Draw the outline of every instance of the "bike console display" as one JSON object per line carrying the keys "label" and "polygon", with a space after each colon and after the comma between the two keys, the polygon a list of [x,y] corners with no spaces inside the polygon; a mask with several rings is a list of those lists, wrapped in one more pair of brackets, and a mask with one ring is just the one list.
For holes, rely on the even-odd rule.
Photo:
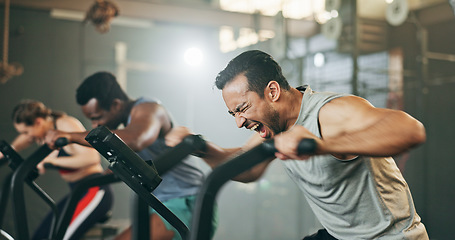
{"label": "bike console display", "polygon": [[[123,142],[119,137],[104,126],[100,126],[90,131],[85,139],[89,143],[105,158],[110,162],[110,169],[129,185],[130,184],[137,185],[146,188],[148,192],[152,192],[160,183],[162,180],[152,162],[148,164],[136,153]],[[128,179],[122,179],[127,177]]]}

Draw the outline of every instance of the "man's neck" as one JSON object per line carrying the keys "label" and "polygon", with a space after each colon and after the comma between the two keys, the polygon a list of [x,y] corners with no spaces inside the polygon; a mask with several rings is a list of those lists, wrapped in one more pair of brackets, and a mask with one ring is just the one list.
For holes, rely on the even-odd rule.
{"label": "man's neck", "polygon": [[303,93],[295,88],[291,88],[289,91],[283,92],[284,94],[280,97],[284,97],[282,104],[283,105],[282,114],[284,120],[285,118],[286,124],[286,128],[287,130],[293,126],[297,120],[300,113],[301,106],[302,102]]}
{"label": "man's neck", "polygon": [[128,122],[128,119],[131,113],[133,107],[136,102],[136,100],[128,100],[126,103],[125,101],[122,107],[122,124],[125,126],[127,126]]}

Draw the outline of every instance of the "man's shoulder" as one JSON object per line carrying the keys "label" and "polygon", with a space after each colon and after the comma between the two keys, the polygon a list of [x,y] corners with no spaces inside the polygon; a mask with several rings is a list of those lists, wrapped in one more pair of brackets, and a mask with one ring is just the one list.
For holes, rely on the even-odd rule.
{"label": "man's shoulder", "polygon": [[135,100],[135,105],[137,105],[145,103],[152,103],[161,104],[160,100],[156,98],[148,97],[140,97]]}
{"label": "man's shoulder", "polygon": [[146,113],[155,114],[163,112],[165,112],[165,108],[161,103],[159,100],[151,98],[137,98],[139,99],[135,100],[131,108],[130,113],[130,114],[139,113]]}

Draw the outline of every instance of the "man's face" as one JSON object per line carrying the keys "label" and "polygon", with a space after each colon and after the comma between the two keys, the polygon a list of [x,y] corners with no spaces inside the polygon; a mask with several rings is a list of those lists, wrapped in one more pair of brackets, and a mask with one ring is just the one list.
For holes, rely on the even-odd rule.
{"label": "man's face", "polygon": [[272,102],[266,97],[262,98],[255,92],[248,90],[247,77],[242,74],[236,77],[222,89],[223,98],[230,114],[235,117],[236,124],[240,128],[244,127],[248,129],[256,131],[263,138],[270,138],[283,131],[279,124],[280,118],[278,113],[274,108]]}
{"label": "man's face", "polygon": [[100,107],[97,99],[93,98],[84,105],[80,107],[82,111],[87,118],[91,120],[92,128],[95,128],[101,125],[103,125],[111,129],[115,129],[119,126],[121,122],[119,120],[120,112],[115,109],[112,105],[109,111],[108,111]]}

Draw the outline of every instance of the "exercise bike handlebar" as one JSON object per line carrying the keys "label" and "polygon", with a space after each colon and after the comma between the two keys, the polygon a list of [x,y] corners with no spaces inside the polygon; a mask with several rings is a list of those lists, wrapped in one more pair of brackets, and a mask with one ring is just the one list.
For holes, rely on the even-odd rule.
{"label": "exercise bike handlebar", "polygon": [[[11,181],[11,189],[13,200],[13,209],[15,225],[18,240],[29,239],[29,234],[26,214],[25,210],[24,187],[24,183],[26,183],[50,206],[57,220],[58,216],[58,211],[52,198],[45,192],[33,181],[38,175],[36,168],[36,165],[46,157],[53,151],[46,143],[36,150],[24,161],[11,147],[8,151],[9,156],[15,159],[14,162],[20,164],[12,167],[14,171]],[[59,140],[59,143],[64,143],[64,140]],[[63,147],[63,145],[55,145],[59,147]],[[51,229],[51,233],[55,230]]]}
{"label": "exercise bike handlebar", "polygon": [[[48,156],[54,149],[52,149],[46,144],[44,144],[41,146],[28,157],[27,159],[41,160]],[[61,148],[59,147],[63,147],[68,144],[68,140],[65,138],[58,138],[55,142],[55,146]]]}
{"label": "exercise bike handlebar", "polygon": [[64,137],[61,137],[57,139],[54,144],[57,147],[61,147],[65,146],[69,144],[69,140],[68,139]]}
{"label": "exercise bike handlebar", "polygon": [[[0,140],[0,151],[3,155],[5,160],[8,162],[8,166],[14,171],[24,162],[24,160],[6,141],[2,140],[1,142]],[[37,170],[35,168],[35,171],[31,172],[29,178],[31,180],[33,180],[37,178],[39,174]]]}
{"label": "exercise bike handlebar", "polygon": [[[12,171],[16,171],[19,166],[25,161],[6,141],[2,140],[0,142],[0,153],[1,151],[4,157],[1,159],[1,163],[7,162]],[[32,154],[34,158],[42,159],[53,151],[46,145],[44,145],[39,148]],[[35,168],[30,171],[27,179],[31,181],[35,180],[39,175],[38,170]],[[65,138],[59,138],[56,142],[56,146],[62,147],[66,145],[69,141]]]}
{"label": "exercise bike handlebar", "polygon": [[3,158],[0,158],[0,166],[2,166],[7,163],[8,163],[8,161],[5,157],[1,157]]}
{"label": "exercise bike handlebar", "polygon": [[[270,139],[248,151],[213,169],[202,186],[197,197],[193,214],[191,231],[189,240],[209,240],[213,232],[211,221],[213,217],[214,205],[217,194],[221,187],[228,181],[256,165],[266,160],[274,157],[276,150],[273,139]],[[308,154],[314,153],[317,147],[316,141],[313,139],[303,139],[298,146],[298,150],[299,154],[309,153]]]}
{"label": "exercise bike handlebar", "polygon": [[119,137],[104,126],[99,126],[90,132],[85,139],[107,159],[110,163],[109,167],[113,172],[145,201],[151,207],[177,229],[183,239],[186,239],[189,231],[187,226],[154,196],[152,192],[158,185],[161,181],[161,177],[157,174],[163,174],[179,163],[190,154],[199,151],[205,150],[206,144],[204,140],[198,135],[191,135],[186,137],[181,143],[174,147],[168,149],[155,159],[147,163],[122,141]]}
{"label": "exercise bike handlebar", "polygon": [[[67,171],[72,171],[75,169],[71,168],[63,167],[52,164],[52,163],[47,162],[43,164],[43,167],[47,169],[53,169]],[[54,145],[59,148],[63,147],[69,144],[69,140],[68,139],[64,137],[60,137],[55,141]],[[46,152],[47,151],[52,151],[52,149],[47,149],[42,151],[44,155]],[[48,152],[47,156],[49,154]],[[44,146],[43,148],[45,148]]]}
{"label": "exercise bike handlebar", "polygon": [[74,171],[74,169],[72,168],[63,167],[55,165],[51,163],[47,163],[49,162],[45,163],[44,162],[43,167],[46,169],[53,169],[57,170],[70,171]]}
{"label": "exercise bike handlebar", "polygon": [[162,175],[163,174],[171,169],[176,165],[181,162],[182,159],[195,152],[200,151],[206,151],[206,143],[204,139],[199,135],[187,135],[182,141],[182,142],[174,147],[168,149],[156,158],[153,162],[156,168],[158,173]]}

